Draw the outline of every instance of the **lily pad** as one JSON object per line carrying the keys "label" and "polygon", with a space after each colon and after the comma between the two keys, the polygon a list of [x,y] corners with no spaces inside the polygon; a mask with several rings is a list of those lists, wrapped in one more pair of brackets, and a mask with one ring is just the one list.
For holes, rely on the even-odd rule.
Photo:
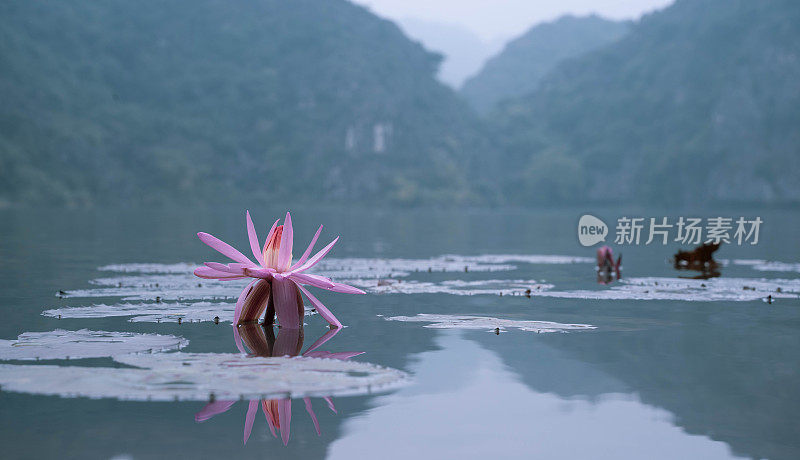
{"label": "lily pad", "polygon": [[461,280],[448,280],[439,282],[409,281],[390,279],[377,281],[368,279],[347,279],[346,283],[363,289],[372,293],[385,294],[431,294],[470,295],[497,295],[501,292],[505,295],[519,295],[524,294],[528,291],[534,291],[551,289],[554,285],[530,280],[508,280],[496,279],[465,281]]}
{"label": "lily pad", "polygon": [[582,324],[567,324],[545,321],[512,320],[479,316],[455,315],[419,314],[415,316],[398,316],[385,318],[390,321],[417,322],[431,323],[423,327],[441,329],[472,329],[485,330],[489,332],[505,332],[509,329],[516,329],[529,332],[546,333],[596,329],[594,325]]}
{"label": "lily pad", "polygon": [[763,299],[769,295],[773,298],[798,298],[800,293],[800,279],[760,279],[738,278],[714,278],[706,280],[655,277],[631,278],[621,280],[620,284],[606,289],[561,291],[538,291],[530,293],[537,296],[578,299],[615,300],[669,300],[692,301],[750,301]]}
{"label": "lily pad", "polygon": [[392,389],[408,382],[409,376],[405,372],[368,363],[333,359],[289,357],[277,358],[252,357],[236,354],[178,353],[116,356],[115,361],[137,368],[119,368],[37,365],[0,365],[0,385],[7,391],[68,397],[109,398],[122,400],[157,401],[191,400],[195,401],[249,399],[264,399],[367,394]]}
{"label": "lily pad", "polygon": [[27,332],[22,334],[15,340],[0,340],[0,360],[68,359],[110,357],[124,354],[157,352],[180,349],[188,345],[189,341],[181,337],[167,335],[120,332],[93,331],[85,329],[74,331],[57,329],[52,331],[44,332]]}
{"label": "lily pad", "polygon": [[90,283],[98,287],[84,289],[68,290],[60,293],[61,298],[119,297],[126,301],[158,300],[202,300],[235,299],[248,282],[246,280],[224,281],[199,279],[190,271],[179,274],[164,273],[129,275],[94,279]]}
{"label": "lily pad", "polygon": [[800,263],[790,263],[775,261],[769,261],[758,259],[735,259],[732,264],[750,266],[752,269],[760,271],[787,272],[795,272],[800,273]]}
{"label": "lily pad", "polygon": [[[201,301],[195,302],[132,303],[108,304],[101,304],[79,307],[68,307],[46,310],[41,315],[59,318],[94,318],[117,317],[130,317],[129,322],[154,322],[158,323],[167,322],[194,322],[215,321],[229,323],[233,321],[235,304],[231,302],[212,302]],[[316,314],[309,308],[305,310],[306,317]]]}

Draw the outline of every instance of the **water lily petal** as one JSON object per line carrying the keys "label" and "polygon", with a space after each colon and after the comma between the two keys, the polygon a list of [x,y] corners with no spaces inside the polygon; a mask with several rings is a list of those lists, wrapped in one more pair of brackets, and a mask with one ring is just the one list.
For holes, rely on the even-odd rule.
{"label": "water lily petal", "polygon": [[338,414],[338,412],[335,406],[331,397],[323,397],[331,411]]}
{"label": "water lily petal", "polygon": [[209,403],[205,407],[195,414],[195,422],[203,422],[209,419],[218,414],[226,412],[237,401],[233,400],[224,400],[222,401],[217,401]]}
{"label": "water lily petal", "polygon": [[328,323],[337,328],[340,328],[342,325],[336,317],[313,295],[306,289],[302,285],[297,285],[300,290],[306,295],[314,306],[317,311]]}
{"label": "water lily petal", "polygon": [[269,402],[266,400],[262,400],[262,410],[264,414],[273,437],[277,437],[275,430],[274,424],[272,418],[273,416],[270,410],[269,406]]}
{"label": "water lily petal", "polygon": [[[255,266],[254,265],[235,262],[232,262],[227,264],[228,267],[232,269],[237,269],[252,268]],[[255,267],[257,268],[257,264]]]}
{"label": "water lily petal", "polygon": [[362,290],[342,283],[338,283],[334,282],[334,286],[329,288],[330,287],[321,287],[324,289],[334,292],[344,293],[351,294],[364,294],[366,293]]}
{"label": "water lily petal", "polygon": [[291,279],[297,283],[307,284],[316,287],[327,289],[333,288],[336,284],[329,279],[321,276],[307,274],[293,273],[288,276],[289,279]]}
{"label": "water lily petal", "polygon": [[280,423],[280,428],[281,436],[284,446],[288,444],[290,434],[291,412],[291,399],[285,399],[278,402],[278,411]]}
{"label": "water lily petal", "polygon": [[273,356],[271,340],[267,338],[265,327],[253,320],[252,322],[244,323],[238,326],[238,332],[244,345],[250,350],[250,356],[269,357]]}
{"label": "water lily petal", "polygon": [[249,210],[246,213],[246,219],[248,234],[249,241],[251,248],[253,254],[256,261],[260,265],[264,266],[263,254],[259,247],[259,243],[256,231],[250,215]]}
{"label": "water lily petal", "polygon": [[274,341],[272,348],[272,352],[271,356],[276,357],[293,357],[299,355],[302,349],[303,339],[303,332],[302,328],[296,329],[291,329],[281,328]]}
{"label": "water lily petal", "polygon": [[306,263],[291,272],[301,272],[306,270],[312,267],[322,259],[332,248],[337,241],[338,241],[339,237],[337,236],[334,240],[307,261]]}
{"label": "water lily petal", "polygon": [[217,251],[233,260],[240,262],[249,266],[254,266],[255,264],[237,250],[228,244],[209,234],[204,232],[199,232],[197,235],[201,241]]}
{"label": "water lily petal", "polygon": [[240,352],[240,353],[245,354],[247,353],[244,347],[243,346],[242,339],[240,335],[236,321],[234,321],[233,326],[234,341],[237,348]]}
{"label": "water lily petal", "polygon": [[267,251],[267,246],[275,231],[278,225],[278,223],[280,219],[277,219],[273,224],[271,228],[268,233],[267,237],[264,244],[262,254]]}
{"label": "water lily petal", "polygon": [[269,281],[263,280],[258,280],[247,293],[245,297],[241,302],[240,310],[236,324],[257,321],[268,305],[271,293],[271,285]]}
{"label": "water lily petal", "polygon": [[313,343],[306,351],[302,356],[305,356],[312,352],[331,339],[342,330],[339,327],[334,329],[330,329],[322,336]]}
{"label": "water lily petal", "polygon": [[314,236],[311,241],[307,248],[301,257],[290,269],[290,270],[300,266],[308,259],[319,236],[324,225],[320,225]]}
{"label": "water lily petal", "polygon": [[203,264],[210,268],[219,272],[228,273],[229,275],[240,276],[244,276],[243,269],[238,266],[232,266],[215,262],[206,262]]}
{"label": "water lily petal", "polygon": [[276,271],[271,268],[258,269],[252,268],[246,268],[242,270],[244,274],[249,277],[265,279],[271,279],[273,275]]}
{"label": "water lily petal", "polygon": [[289,267],[291,262],[293,241],[293,231],[290,213],[287,212],[284,222],[282,235],[281,236],[280,248],[278,254],[278,267],[283,270]]}
{"label": "water lily petal", "polygon": [[318,436],[322,434],[321,433],[318,420],[313,410],[311,400],[308,396],[303,398],[305,405],[305,407],[311,418]]}
{"label": "water lily petal", "polygon": [[321,350],[315,350],[317,351],[308,352],[302,356],[308,357],[329,359],[346,360],[351,358],[365,353],[364,351],[342,352],[332,352]]}
{"label": "water lily petal", "polygon": [[308,282],[306,277],[315,277],[311,280],[318,278],[329,281],[331,281],[327,278],[308,274],[293,272],[287,275],[287,276],[293,279],[297,279],[304,284],[308,284],[317,287],[334,292],[353,294],[365,294],[365,291],[355,287],[341,283],[334,282],[326,283]]}
{"label": "water lily petal", "polygon": [[251,433],[254,420],[258,407],[258,400],[251,400],[249,403],[248,410],[246,416],[244,434],[243,444],[245,444],[249,438]]}
{"label": "water lily petal", "polygon": [[220,272],[216,270],[212,269],[208,267],[199,267],[194,270],[194,275],[201,278],[208,279],[215,279],[226,280],[241,279],[245,276],[239,276],[233,275],[227,272]]}
{"label": "water lily petal", "polygon": [[245,298],[250,291],[254,283],[256,283],[256,280],[253,280],[242,290],[235,306],[234,318],[233,323],[235,328],[238,323],[239,321]]}
{"label": "water lily petal", "polygon": [[302,298],[298,292],[298,288],[303,288],[291,280],[282,276],[275,276],[272,281],[272,296],[276,314],[281,327],[292,329],[302,328]]}

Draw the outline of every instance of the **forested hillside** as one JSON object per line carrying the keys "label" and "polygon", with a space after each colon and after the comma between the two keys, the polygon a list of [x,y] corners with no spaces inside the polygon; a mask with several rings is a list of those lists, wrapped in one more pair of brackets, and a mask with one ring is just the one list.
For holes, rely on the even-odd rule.
{"label": "forested hillside", "polygon": [[[9,0],[0,7],[0,205],[229,202],[241,198],[398,204],[485,203],[554,204],[594,201],[680,203],[733,202],[800,203],[800,39],[800,3],[787,0],[683,0],[628,25],[591,18],[569,18],[536,28],[509,45],[472,84],[485,78],[514,93],[481,120],[457,94],[434,79],[441,58],[404,36],[397,26],[343,0],[282,0],[38,1]],[[605,33],[605,44],[554,63],[552,53],[524,54],[525,46],[548,43],[542,34],[549,29],[553,42],[574,51]],[[476,97],[506,98],[492,88],[477,90]]]}
{"label": "forested hillside", "polygon": [[482,129],[464,102],[434,78],[440,58],[405,37],[395,25],[343,0],[225,0],[109,1],[13,0],[0,4],[0,202],[86,205],[95,203],[224,200],[237,197],[401,203],[481,201],[486,195],[480,180],[470,176],[487,145]]}
{"label": "forested hillside", "polygon": [[564,16],[552,22],[536,25],[521,36],[509,42],[500,53],[487,61],[481,71],[466,81],[461,90],[461,94],[481,113],[488,113],[499,101],[515,96],[523,96],[534,91],[543,77],[559,64],[568,59],[573,58],[617,40],[627,32],[630,26],[629,22],[619,22],[611,21],[595,16],[580,17]]}
{"label": "forested hillside", "polygon": [[673,6],[642,18],[622,40],[560,65],[544,79],[535,93],[505,103],[492,117],[505,152],[503,163],[516,166],[509,170],[508,190],[518,190],[522,199],[553,202],[588,199],[605,201],[677,203],[729,202],[800,203],[800,61],[800,3],[789,0],[678,0]]}

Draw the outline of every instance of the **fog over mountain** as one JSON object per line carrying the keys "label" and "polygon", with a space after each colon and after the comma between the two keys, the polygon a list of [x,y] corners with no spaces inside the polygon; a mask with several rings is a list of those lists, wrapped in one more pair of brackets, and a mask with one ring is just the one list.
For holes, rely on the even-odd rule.
{"label": "fog over mountain", "polygon": [[534,91],[544,76],[565,60],[576,57],[619,39],[628,31],[630,24],[626,22],[615,22],[595,16],[578,17],[572,16],[564,16],[554,21],[534,26],[521,36],[507,43],[502,52],[488,60],[478,73],[467,80],[460,92],[470,102],[475,109],[484,114],[493,108],[499,101],[515,96],[522,96]]}
{"label": "fog over mountain", "polygon": [[425,48],[442,54],[443,58],[438,75],[439,79],[454,88],[459,88],[467,78],[478,72],[487,60],[503,47],[504,39],[485,40],[467,29],[454,24],[429,21],[416,18],[405,18],[399,21],[399,25],[409,37],[422,43]]}

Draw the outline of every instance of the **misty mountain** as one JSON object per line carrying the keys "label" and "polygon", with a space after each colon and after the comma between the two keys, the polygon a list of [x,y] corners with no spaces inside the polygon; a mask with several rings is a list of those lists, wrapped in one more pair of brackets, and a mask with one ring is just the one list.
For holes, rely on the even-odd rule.
{"label": "misty mountain", "polygon": [[89,204],[93,203],[225,200],[240,196],[254,199],[341,200],[402,203],[480,201],[481,180],[470,176],[469,170],[477,170],[487,143],[476,117],[452,91],[435,80],[440,58],[406,37],[397,26],[343,0],[237,0],[169,0],[160,2],[16,0],[0,4],[0,100],[0,203]]}
{"label": "misty mountain", "polygon": [[543,79],[536,93],[504,103],[492,116],[509,165],[513,165],[507,187],[525,200],[585,200],[674,203],[723,202],[767,202],[780,203],[800,201],[800,51],[800,3],[788,0],[679,0],[672,6],[642,18],[622,40],[562,64]]}
{"label": "misty mountain", "polygon": [[489,59],[480,71],[464,83],[461,93],[479,112],[485,113],[492,109],[499,101],[516,96],[522,96],[533,92],[543,77],[560,63],[617,40],[627,32],[630,26],[629,22],[615,22],[595,16],[577,17],[568,15],[551,22],[534,26],[521,36],[509,42],[499,54]]}
{"label": "misty mountain", "polygon": [[498,52],[502,47],[503,40],[485,40],[478,36],[468,29],[455,24],[442,23],[414,18],[406,18],[399,21],[400,27],[412,38],[421,42],[426,49],[443,54],[443,60],[438,75],[439,79],[454,88],[459,88],[467,78],[476,73],[482,66],[488,58]]}

